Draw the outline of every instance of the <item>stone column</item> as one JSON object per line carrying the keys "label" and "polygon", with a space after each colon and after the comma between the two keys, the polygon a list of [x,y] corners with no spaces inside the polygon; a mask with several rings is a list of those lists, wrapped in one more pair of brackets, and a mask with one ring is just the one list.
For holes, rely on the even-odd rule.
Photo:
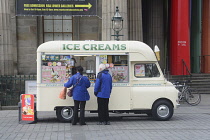
{"label": "stone column", "polygon": [[209,19],[210,15],[210,1],[208,0],[203,0],[202,17],[202,40],[201,45],[202,43],[201,50],[201,72],[204,73],[210,73],[210,39],[209,41],[210,35],[210,17]]}
{"label": "stone column", "polygon": [[128,39],[131,40],[143,41],[143,37],[142,20],[142,0],[128,0],[128,29],[129,27],[128,34]]}
{"label": "stone column", "polygon": [[[200,71],[200,63],[201,49],[201,45],[202,23],[201,16],[202,18],[202,1],[200,0],[193,0],[191,6],[192,6],[191,15],[191,32],[190,45],[191,55],[191,72],[194,73],[199,73]],[[208,28],[207,29],[208,31]]]}
{"label": "stone column", "polygon": [[159,47],[160,51],[160,61],[159,63],[162,69],[166,68],[165,63],[166,58],[165,53],[164,37],[164,33],[166,29],[166,26],[164,22],[164,12],[163,14],[164,8],[163,9],[164,3],[164,1],[162,0],[145,0],[141,1],[143,2],[143,38],[144,42],[149,45],[153,50],[155,45],[156,45]]}
{"label": "stone column", "polygon": [[13,75],[14,73],[13,55],[13,51],[11,35],[11,17],[9,0],[0,0],[0,68],[0,75]]}
{"label": "stone column", "polygon": [[128,22],[127,15],[127,0],[102,0],[102,40],[104,41],[113,40],[116,38],[110,35],[114,35],[114,32],[112,28],[112,21],[111,23],[112,18],[114,15],[116,11],[116,6],[118,6],[120,15],[122,16],[124,20],[123,21],[123,28],[120,32],[119,34],[125,36],[119,37],[121,42],[123,40],[128,40],[128,25],[127,20]]}

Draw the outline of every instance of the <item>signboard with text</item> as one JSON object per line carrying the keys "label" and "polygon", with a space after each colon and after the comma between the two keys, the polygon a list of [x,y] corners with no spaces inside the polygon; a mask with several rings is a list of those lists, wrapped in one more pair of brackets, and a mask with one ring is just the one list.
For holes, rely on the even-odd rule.
{"label": "signboard with text", "polygon": [[22,120],[25,121],[33,121],[35,120],[34,113],[35,113],[34,110],[35,110],[34,105],[34,95],[30,94],[23,94],[21,98],[22,102],[22,107],[21,105],[22,110],[21,115],[22,113]]}
{"label": "signboard with text", "polygon": [[97,15],[97,0],[16,0],[16,15],[19,16],[25,16],[23,15],[29,16],[33,15],[34,16],[53,15],[67,15],[72,16],[70,15],[79,16],[83,15],[92,16]]}

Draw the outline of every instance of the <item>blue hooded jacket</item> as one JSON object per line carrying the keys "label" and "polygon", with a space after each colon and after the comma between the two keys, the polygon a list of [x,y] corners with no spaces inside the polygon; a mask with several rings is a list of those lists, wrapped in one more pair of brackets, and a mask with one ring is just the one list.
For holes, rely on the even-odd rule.
{"label": "blue hooded jacket", "polygon": [[97,97],[104,98],[110,98],[110,96],[112,89],[112,78],[110,74],[109,73],[108,74],[109,70],[104,70],[100,72],[99,72],[97,76],[96,83],[95,81],[94,93]]}
{"label": "blue hooded jacket", "polygon": [[69,88],[70,87],[76,84],[79,80],[81,78],[80,82],[74,87],[73,92],[73,99],[79,101],[86,101],[90,99],[90,96],[87,90],[87,88],[91,87],[90,86],[90,82],[89,79],[85,76],[83,76],[79,73],[77,73],[71,77],[68,82],[65,83],[64,86],[65,87]]}

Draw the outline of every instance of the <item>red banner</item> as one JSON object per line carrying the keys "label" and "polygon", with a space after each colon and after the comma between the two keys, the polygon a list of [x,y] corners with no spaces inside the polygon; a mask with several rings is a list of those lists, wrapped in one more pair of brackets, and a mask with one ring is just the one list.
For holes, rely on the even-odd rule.
{"label": "red banner", "polygon": [[22,114],[21,112],[22,116],[22,120],[25,121],[34,121],[35,117],[34,119],[34,95],[30,94],[23,94],[21,100],[22,98],[22,104],[21,109],[22,107]]}
{"label": "red banner", "polygon": [[170,65],[171,69],[170,70],[172,75],[186,75],[188,74],[187,69],[190,71],[190,12],[190,5],[189,0],[172,0],[171,3],[171,22],[170,43],[170,56],[171,61]]}

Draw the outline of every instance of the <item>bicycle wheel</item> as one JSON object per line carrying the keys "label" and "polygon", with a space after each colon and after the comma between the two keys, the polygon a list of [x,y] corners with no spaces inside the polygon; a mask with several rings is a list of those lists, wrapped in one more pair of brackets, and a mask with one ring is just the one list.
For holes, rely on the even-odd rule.
{"label": "bicycle wheel", "polygon": [[201,101],[201,96],[199,92],[195,89],[192,89],[188,88],[183,92],[185,92],[184,96],[185,94],[185,99],[187,103],[193,106],[198,105]]}

